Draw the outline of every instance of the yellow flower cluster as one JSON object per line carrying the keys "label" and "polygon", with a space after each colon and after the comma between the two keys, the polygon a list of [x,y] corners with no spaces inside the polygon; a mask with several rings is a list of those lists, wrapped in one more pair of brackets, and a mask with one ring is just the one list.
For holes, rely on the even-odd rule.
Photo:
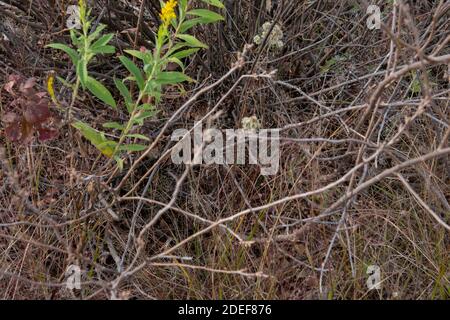
{"label": "yellow flower cluster", "polygon": [[162,21],[165,26],[168,26],[171,20],[175,18],[176,18],[175,9],[177,5],[177,0],[170,0],[166,2],[162,8],[161,12],[160,17]]}

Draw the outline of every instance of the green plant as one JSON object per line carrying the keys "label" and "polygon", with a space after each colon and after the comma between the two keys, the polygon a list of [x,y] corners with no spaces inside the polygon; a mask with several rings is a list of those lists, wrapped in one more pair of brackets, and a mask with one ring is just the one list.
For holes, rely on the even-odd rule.
{"label": "green plant", "polygon": [[89,18],[90,12],[87,8],[84,0],[79,0],[79,18],[82,28],[81,33],[72,28],[70,31],[71,39],[73,44],[77,49],[77,51],[64,44],[58,43],[49,44],[47,47],[62,50],[70,57],[72,62],[76,68],[76,73],[77,77],[75,85],[73,87],[74,95],[74,100],[78,94],[79,86],[86,88],[100,100],[116,109],[116,102],[107,88],[88,74],[88,65],[97,54],[111,54],[115,53],[115,48],[108,44],[115,34],[108,34],[101,36],[102,32],[107,26],[103,24],[99,24],[97,28],[93,31],[91,30],[92,22]]}
{"label": "green plant", "polygon": [[[157,107],[162,98],[163,87],[169,85],[179,85],[184,82],[194,81],[185,74],[185,67],[182,60],[192,55],[202,48],[208,47],[193,36],[186,33],[196,25],[213,23],[224,19],[220,14],[206,9],[197,9],[189,10],[190,0],[170,0],[161,4],[162,9],[160,16],[162,22],[156,35],[153,50],[144,49],[138,50],[124,50],[128,55],[139,60],[139,66],[126,56],[120,56],[119,60],[131,75],[123,80],[114,79],[114,83],[123,99],[128,114],[127,121],[123,123],[109,122],[103,124],[103,128],[118,130],[121,135],[115,140],[107,139],[104,132],[94,129],[84,122],[78,121],[72,124],[76,128],[95,146],[105,155],[116,160],[120,167],[123,165],[121,153],[141,151],[146,148],[146,144],[127,143],[138,140],[144,141],[149,140],[146,136],[139,134],[137,129],[144,124],[145,120],[156,115]],[[88,75],[88,64],[97,53],[114,53],[114,47],[108,45],[113,36],[112,34],[104,35],[94,42],[98,38],[105,27],[101,25],[93,32],[89,34],[91,24],[84,0],[80,1],[79,6],[82,34],[78,35],[75,31],[71,31],[72,42],[79,49],[76,51],[62,44],[51,44],[50,47],[65,51],[71,58],[76,67],[77,73],[77,81],[74,88],[74,96],[76,96],[79,84],[87,89],[99,99],[116,109],[116,103],[109,90],[100,83]],[[205,3],[220,8],[224,7],[220,0],[200,0]],[[165,71],[169,63],[176,63],[182,71]],[[138,92],[133,95],[128,87],[131,82],[137,84]],[[174,12],[178,6],[178,15]]]}

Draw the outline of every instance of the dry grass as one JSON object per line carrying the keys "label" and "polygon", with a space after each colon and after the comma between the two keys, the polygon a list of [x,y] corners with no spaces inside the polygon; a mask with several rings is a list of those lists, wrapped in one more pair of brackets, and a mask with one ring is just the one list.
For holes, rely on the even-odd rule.
{"label": "dry grass", "polygon": [[[187,73],[199,81],[181,93],[173,89],[167,90],[157,118],[146,123],[141,133],[152,137],[154,146],[142,159],[131,155],[121,173],[67,125],[61,128],[58,140],[24,146],[10,143],[0,130],[0,299],[104,299],[108,298],[175,299],[449,299],[449,232],[444,225],[450,221],[449,154],[449,2],[437,1],[379,1],[383,14],[383,30],[369,30],[366,26],[365,5],[358,1],[273,1],[269,11],[264,0],[226,1],[227,21],[219,25],[196,29],[196,35],[211,47],[188,62]],[[173,145],[169,136],[175,128],[189,128],[214,108],[223,112],[211,121],[216,128],[238,128],[243,117],[256,115],[265,128],[280,128],[283,139],[279,174],[263,177],[258,166],[175,166],[165,154]],[[36,77],[43,87],[49,70],[70,81],[74,78],[66,59],[43,47],[53,41],[70,43],[64,28],[63,1],[5,1],[0,1],[0,30],[10,40],[0,40],[0,87],[10,73]],[[141,1],[96,1],[93,12],[118,36],[115,45],[122,49],[132,47]],[[241,65],[235,64],[246,43],[250,43],[265,21],[278,21],[284,32],[285,47],[276,53],[261,45],[249,49]],[[75,103],[76,116],[94,125],[125,117],[121,112],[114,112],[85,94]],[[158,1],[147,0],[138,44],[148,46],[157,22]],[[94,65],[93,74],[112,87],[112,76],[127,76],[115,59],[102,58]],[[82,268],[82,290],[69,291],[65,287],[65,269],[73,263]],[[366,285],[368,264],[382,267],[382,289],[369,291]],[[167,121],[200,90],[204,91],[171,122]],[[1,115],[11,101],[3,89],[0,98]],[[60,101],[71,101],[69,91],[58,87]],[[220,81],[234,63],[236,70]],[[213,90],[202,89],[217,82]]]}

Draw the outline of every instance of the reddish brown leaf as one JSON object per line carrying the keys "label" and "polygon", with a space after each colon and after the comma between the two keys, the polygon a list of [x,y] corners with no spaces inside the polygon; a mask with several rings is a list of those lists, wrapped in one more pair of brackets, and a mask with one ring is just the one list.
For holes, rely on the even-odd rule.
{"label": "reddish brown leaf", "polygon": [[18,119],[19,119],[18,115],[12,112],[9,112],[2,117],[2,121],[6,124],[11,124],[11,123],[19,121]]}
{"label": "reddish brown leaf", "polygon": [[36,83],[36,79],[34,78],[30,78],[28,79],[20,85],[20,89],[19,89],[22,94],[26,96],[32,96],[35,92],[34,87]]}
{"label": "reddish brown leaf", "polygon": [[35,93],[35,94],[34,96],[40,99],[42,99],[47,96],[47,92],[43,91],[45,92],[41,92]]}
{"label": "reddish brown leaf", "polygon": [[46,101],[45,100],[41,100],[38,104],[28,106],[24,114],[26,121],[32,124],[36,124],[41,122],[45,122],[51,115],[51,114]]}
{"label": "reddish brown leaf", "polygon": [[17,142],[20,141],[22,135],[20,122],[16,121],[18,122],[13,122],[8,125],[5,129],[5,134],[8,139],[13,142]]}
{"label": "reddish brown leaf", "polygon": [[50,111],[46,92],[37,92],[34,88],[36,84],[36,78],[31,78],[25,79],[18,75],[9,75],[7,84],[4,87],[7,92],[9,92],[14,99],[8,104],[8,109],[15,111],[6,113],[2,118],[5,127],[5,134],[10,141],[22,143],[28,143],[33,139],[35,131],[40,141],[44,141],[52,139],[56,137],[58,133],[57,127]]}
{"label": "reddish brown leaf", "polygon": [[10,75],[8,78],[8,82],[4,85],[4,89],[9,93],[12,95],[15,95],[15,93],[13,89],[16,83],[20,81],[21,77],[17,75]]}
{"label": "reddish brown leaf", "polygon": [[41,142],[50,140],[54,139],[58,136],[58,132],[56,129],[48,128],[44,128],[42,127],[37,129],[38,133],[38,137]]}
{"label": "reddish brown leaf", "polygon": [[34,87],[36,83],[36,79],[32,77],[32,78],[27,79],[21,86],[21,91],[24,90],[30,89]]}
{"label": "reddish brown leaf", "polygon": [[21,119],[13,122],[8,125],[5,129],[5,134],[7,138],[13,142],[26,143],[30,142],[33,136],[33,126],[26,121],[24,118]]}

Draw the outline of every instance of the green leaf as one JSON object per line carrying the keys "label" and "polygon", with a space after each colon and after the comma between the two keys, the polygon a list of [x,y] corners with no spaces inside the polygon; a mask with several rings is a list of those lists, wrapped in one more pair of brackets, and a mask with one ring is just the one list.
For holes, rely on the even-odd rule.
{"label": "green leaf", "polygon": [[172,63],[175,63],[180,66],[183,71],[184,71],[185,67],[183,63],[184,62],[181,62],[178,58],[171,56],[173,57],[171,57],[167,60]]}
{"label": "green leaf", "polygon": [[181,72],[161,72],[158,76],[155,82],[162,85],[167,84],[173,84],[180,83],[186,81],[192,81],[194,80]]}
{"label": "green leaf", "polygon": [[123,50],[127,53],[141,60],[146,64],[148,64],[152,62],[153,58],[152,54],[150,52],[146,51],[147,52],[143,52],[136,50]]}
{"label": "green leaf", "polygon": [[193,19],[187,20],[182,23],[179,30],[180,33],[184,33],[191,29],[193,27],[201,23],[202,23],[202,18],[195,18]]}
{"label": "green leaf", "polygon": [[219,8],[225,8],[223,4],[220,0],[201,0],[205,3],[215,6]]}
{"label": "green leaf", "polygon": [[150,141],[150,138],[147,137],[141,134],[129,134],[125,136],[127,137],[139,139],[146,140],[146,141]]}
{"label": "green leaf", "polygon": [[144,67],[144,72],[148,75],[150,75],[153,69],[153,64],[145,64]]}
{"label": "green leaf", "polygon": [[94,43],[92,44],[91,49],[104,46],[108,44],[112,39],[114,36],[114,34],[110,33],[112,34],[108,34],[104,35]]}
{"label": "green leaf", "polygon": [[[411,82],[409,90],[411,94],[417,94],[421,92],[422,91],[422,87],[421,83],[420,78],[416,72],[412,71],[410,73]],[[429,72],[426,73],[429,75]],[[433,86],[433,83],[429,83],[432,84]]]}
{"label": "green leaf", "polygon": [[86,85],[87,79],[88,78],[87,63],[84,59],[80,59],[82,60],[79,60],[77,66],[76,65],[76,70],[77,76],[78,76],[83,87],[83,89]]}
{"label": "green leaf", "polygon": [[148,85],[147,85],[145,93],[149,96],[155,98],[156,104],[157,104],[161,101],[162,89],[162,85],[156,82],[156,79],[149,81]]}
{"label": "green leaf", "polygon": [[225,20],[223,16],[215,12],[205,9],[193,9],[195,10],[188,11],[187,14],[190,15],[198,16],[202,18],[203,18],[204,23],[211,23]]}
{"label": "green leaf", "polygon": [[109,140],[105,138],[104,133],[98,131],[94,129],[87,124],[79,121],[72,124],[73,127],[80,131],[83,136],[88,140],[99,150],[107,157],[112,157],[117,143]]}
{"label": "green leaf", "polygon": [[119,147],[119,150],[122,151],[137,152],[142,151],[147,149],[147,146],[138,144],[130,144],[126,145],[123,145]]}
{"label": "green leaf", "polygon": [[192,48],[190,49],[179,51],[175,53],[170,57],[173,57],[178,59],[182,59],[192,55],[193,54],[199,51],[199,48]]}
{"label": "green leaf", "polygon": [[193,36],[185,34],[180,34],[176,37],[179,38],[183,40],[191,47],[208,48],[208,46],[197,39]]}
{"label": "green leaf", "polygon": [[80,43],[80,41],[78,37],[79,37],[79,33],[75,29],[71,29],[70,31],[70,35],[72,43],[74,46],[78,47]]}
{"label": "green leaf", "polygon": [[156,114],[155,113],[154,111],[145,111],[134,117],[132,121],[134,123],[132,124],[137,124],[141,126],[143,125],[145,119],[150,118],[148,117],[152,117]]}
{"label": "green leaf", "polygon": [[100,53],[101,54],[111,54],[115,53],[115,47],[110,45],[107,45],[103,46],[89,49],[92,50],[90,51],[96,54]]}
{"label": "green leaf", "polygon": [[79,58],[78,54],[75,50],[71,48],[66,45],[58,43],[54,43],[46,46],[51,48],[64,51],[67,55],[68,54],[71,59],[73,64],[76,65],[78,64]]}
{"label": "green leaf", "polygon": [[153,105],[147,104],[149,103],[145,103],[141,105],[138,108],[138,110],[147,111],[155,111],[155,106]]}
{"label": "green leaf", "polygon": [[124,160],[122,159],[118,156],[114,156],[114,159],[116,162],[120,172],[124,171],[123,170],[124,164]]}
{"label": "green leaf", "polygon": [[143,90],[145,85],[143,76],[140,70],[139,69],[131,60],[124,56],[119,57],[119,59],[127,69],[134,77],[140,90],[142,91]]}
{"label": "green leaf", "polygon": [[131,95],[128,89],[123,82],[115,78],[114,77],[114,82],[119,91],[124,99],[127,107],[128,112],[130,113],[134,110],[132,110],[132,106],[133,104]]}
{"label": "green leaf", "polygon": [[98,145],[96,145],[97,149],[98,149],[106,156],[110,158],[114,155],[117,144],[115,141],[107,140],[106,141]]}
{"label": "green leaf", "polygon": [[188,0],[180,0],[180,8],[185,11],[187,10],[188,2]]}
{"label": "green leaf", "polygon": [[101,135],[100,132],[94,129],[87,124],[80,121],[73,123],[72,126],[80,131],[85,138],[89,140],[92,144],[97,145],[101,144],[105,141],[104,136]]}
{"label": "green leaf", "polygon": [[120,130],[123,131],[125,127],[124,125],[117,122],[108,122],[103,124],[103,127],[107,128]]}
{"label": "green leaf", "polygon": [[180,49],[181,49],[187,46],[187,44],[183,42],[184,43],[179,42],[177,43],[168,51],[166,55],[169,56],[173,55],[172,54]]}
{"label": "green leaf", "polygon": [[86,86],[91,93],[95,95],[100,100],[114,108],[118,107],[117,106],[115,101],[108,89],[102,84],[98,81],[91,77],[87,78]]}
{"label": "green leaf", "polygon": [[70,90],[74,90],[75,86],[75,85],[68,82],[64,79],[58,76],[56,76],[56,79],[60,82],[66,87],[72,89]]}
{"label": "green leaf", "polygon": [[95,30],[95,31],[91,33],[88,37],[90,41],[92,41],[98,38],[100,34],[107,26],[104,24],[100,24]]}

